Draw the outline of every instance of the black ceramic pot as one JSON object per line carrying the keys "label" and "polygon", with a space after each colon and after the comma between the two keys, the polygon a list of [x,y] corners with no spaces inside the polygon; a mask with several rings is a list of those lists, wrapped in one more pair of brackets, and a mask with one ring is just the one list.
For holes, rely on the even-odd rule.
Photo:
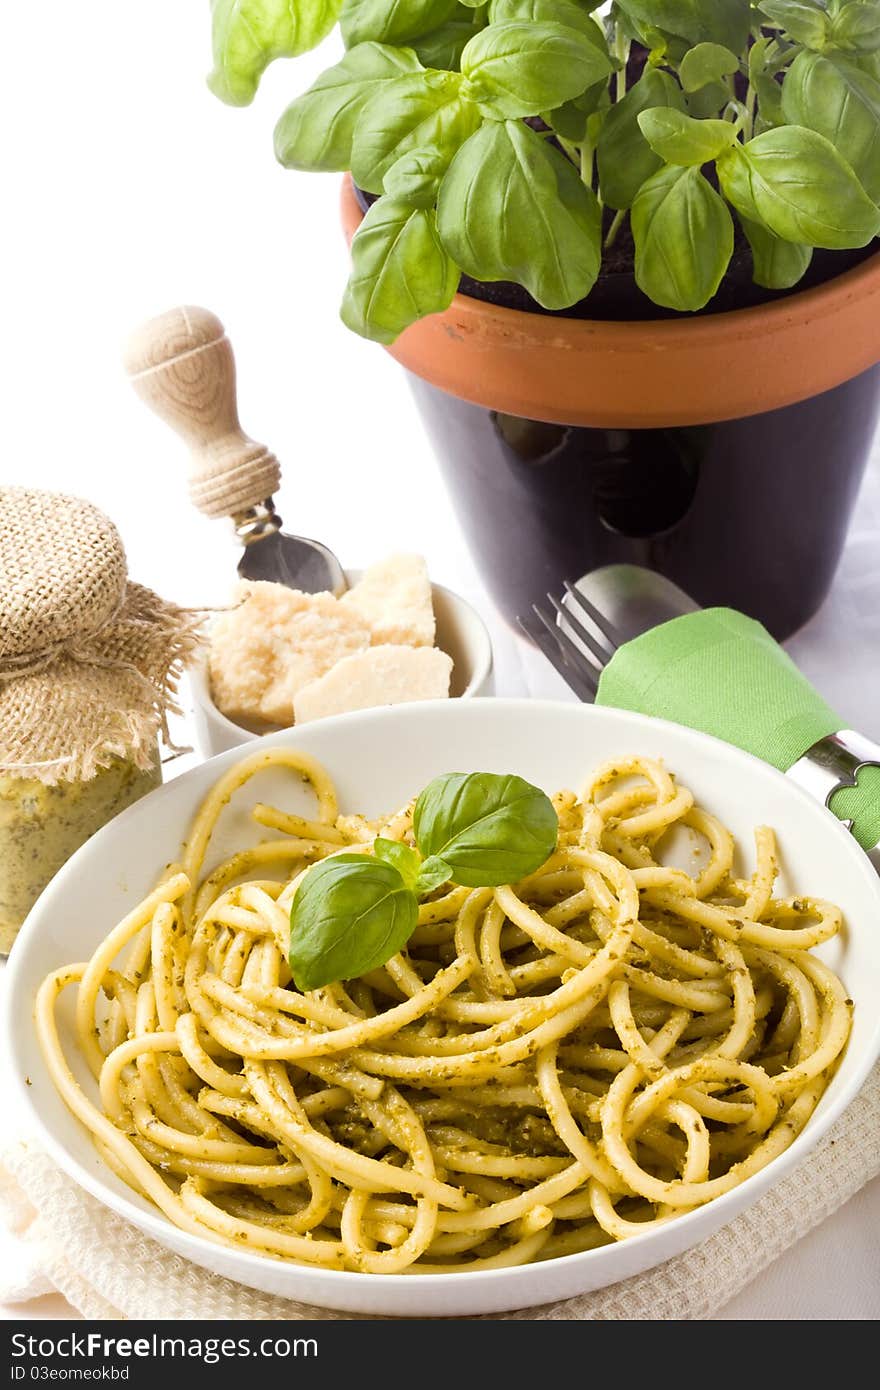
{"label": "black ceramic pot", "polygon": [[703,606],[731,605],[760,620],[780,640],[790,636],[814,614],[828,593],[840,556],[880,413],[880,366],[828,391],[788,407],[725,422],[658,429],[599,429],[535,421],[470,404],[411,374],[411,384],[462,525],[494,602],[511,624],[547,591],[559,596],[563,584],[601,565],[623,562],[645,565],[666,574]]}

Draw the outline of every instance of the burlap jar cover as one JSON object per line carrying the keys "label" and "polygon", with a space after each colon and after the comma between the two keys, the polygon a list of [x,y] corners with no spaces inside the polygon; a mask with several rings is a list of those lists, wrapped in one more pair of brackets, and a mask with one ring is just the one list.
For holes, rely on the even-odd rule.
{"label": "burlap jar cover", "polygon": [[124,758],[140,769],[148,768],[155,756],[156,740],[174,706],[177,674],[197,643],[198,618],[128,580],[124,547],[114,524],[92,504],[74,497],[23,488],[0,488],[0,773],[53,783],[89,780],[116,758]]}

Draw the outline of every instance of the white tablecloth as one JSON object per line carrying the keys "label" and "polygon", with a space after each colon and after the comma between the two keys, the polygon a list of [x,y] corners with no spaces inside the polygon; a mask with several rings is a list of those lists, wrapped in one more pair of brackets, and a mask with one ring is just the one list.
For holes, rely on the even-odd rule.
{"label": "white tablecloth", "polygon": [[[85,7],[50,0],[38,7],[19,4],[4,15],[4,46],[28,60],[6,64],[0,94],[9,215],[4,222],[6,277],[0,367],[6,384],[0,481],[79,492],[102,506],[122,529],[133,577],[187,606],[223,601],[236,558],[225,527],[204,521],[188,508],[181,446],[136,401],[119,368],[120,343],[140,319],[179,302],[204,303],[221,313],[238,347],[240,394],[244,426],[278,452],[286,477],[279,500],[289,530],[326,539],[352,567],[401,548],[424,552],[435,580],[459,590],[477,604],[493,628],[499,693],[570,697],[562,682],[493,615],[446,497],[402,375],[383,353],[343,330],[337,312],[348,260],[337,225],[337,179],[282,173],[273,163],[270,132],[280,110],[335,54],[325,51],[269,71],[261,97],[248,112],[222,108],[201,83],[209,58],[207,6],[160,0],[138,6],[95,0]],[[851,725],[880,740],[880,450],[876,450],[837,583],[821,614],[789,646],[794,657]],[[720,1315],[725,1318],[876,1318],[880,1313],[880,1183],[875,1182],[761,1276]],[[23,1273],[20,1243],[0,1237],[0,1290]],[[27,1306],[30,1316],[64,1316],[57,1296]],[[4,1304],[0,1316],[20,1317],[22,1308]],[[8,1125],[8,1100],[0,1079],[0,1102]]]}

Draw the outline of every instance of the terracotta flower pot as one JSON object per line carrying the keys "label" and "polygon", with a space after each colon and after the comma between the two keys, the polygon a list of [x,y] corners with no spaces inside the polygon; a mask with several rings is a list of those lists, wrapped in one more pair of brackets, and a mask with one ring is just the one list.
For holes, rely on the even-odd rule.
{"label": "terracotta flower pot", "polygon": [[[447,312],[415,323],[388,351],[412,374],[412,384],[462,523],[495,602],[511,622],[536,599],[601,564],[632,561],[663,571],[702,603],[736,605],[784,639],[811,617],[825,596],[835,572],[880,411],[880,254],[876,254],[829,282],[752,309],[640,322],[594,321],[510,310],[459,294]],[[342,193],[343,224],[349,241],[364,216],[348,177]]]}

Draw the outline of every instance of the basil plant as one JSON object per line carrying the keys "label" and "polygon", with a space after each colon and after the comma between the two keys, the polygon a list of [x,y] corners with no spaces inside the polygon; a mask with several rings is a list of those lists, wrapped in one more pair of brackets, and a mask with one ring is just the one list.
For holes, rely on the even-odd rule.
{"label": "basil plant", "polygon": [[347,53],[287,108],[275,129],[276,156],[289,169],[350,172],[358,186],[374,198],[352,245],[353,269],[341,310],[346,324],[365,337],[389,344],[413,321],[448,308],[463,272],[477,281],[516,281],[546,310],[565,310],[587,297],[600,272],[603,256],[628,223],[638,286],[653,303],[678,311],[698,311],[713,298],[729,266],[738,223],[751,248],[755,282],[771,290],[790,289],[804,276],[815,248],[839,250],[866,246],[880,230],[880,0],[617,0],[601,7],[597,0],[241,0],[212,0],[215,67],[210,80],[214,93],[233,105],[249,103],[269,62],[311,49],[339,22]]}

